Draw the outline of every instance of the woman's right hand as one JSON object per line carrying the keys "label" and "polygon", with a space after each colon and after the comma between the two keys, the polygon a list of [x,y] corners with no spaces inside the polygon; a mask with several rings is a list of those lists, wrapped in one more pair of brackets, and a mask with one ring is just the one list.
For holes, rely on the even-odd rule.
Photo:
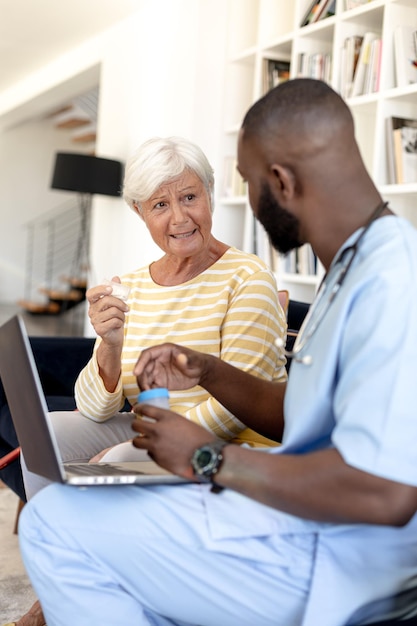
{"label": "woman's right hand", "polygon": [[208,361],[211,357],[203,353],[170,343],[166,343],[143,350],[134,368],[133,373],[137,377],[139,388],[143,390],[159,387],[165,387],[172,390],[187,389],[200,383],[207,369]]}
{"label": "woman's right hand", "polygon": [[[93,327],[97,335],[100,336],[103,342],[110,346],[120,346],[123,344],[124,332],[125,314],[130,310],[125,302],[119,298],[112,295],[112,287],[107,285],[98,285],[87,290],[86,295],[89,305],[88,314]],[[121,283],[120,278],[116,276],[111,280]]]}

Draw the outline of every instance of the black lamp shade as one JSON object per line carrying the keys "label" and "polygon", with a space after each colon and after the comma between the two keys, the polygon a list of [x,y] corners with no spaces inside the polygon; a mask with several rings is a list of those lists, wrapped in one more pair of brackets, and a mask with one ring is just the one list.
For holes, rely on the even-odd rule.
{"label": "black lamp shade", "polygon": [[57,153],[51,186],[52,188],[91,194],[100,194],[114,196],[120,196],[121,192],[122,178],[122,163],[118,161],[83,154],[73,153]]}

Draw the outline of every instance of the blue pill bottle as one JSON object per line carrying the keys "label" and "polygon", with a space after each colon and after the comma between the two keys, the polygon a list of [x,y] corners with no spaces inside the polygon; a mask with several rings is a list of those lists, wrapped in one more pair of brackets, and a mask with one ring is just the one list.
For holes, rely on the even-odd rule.
{"label": "blue pill bottle", "polygon": [[169,392],[167,388],[151,388],[153,389],[142,391],[137,397],[138,403],[143,404],[147,404],[156,406],[162,408],[170,409],[169,398]]}

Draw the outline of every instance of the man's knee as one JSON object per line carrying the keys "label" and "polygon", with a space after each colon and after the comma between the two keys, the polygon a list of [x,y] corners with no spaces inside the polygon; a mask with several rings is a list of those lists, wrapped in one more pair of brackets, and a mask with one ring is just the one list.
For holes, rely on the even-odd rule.
{"label": "man's knee", "polygon": [[24,508],[22,512],[21,521],[23,532],[34,524],[40,528],[44,525],[51,528],[55,528],[62,524],[60,520],[65,519],[66,514],[64,509],[68,501],[68,494],[76,494],[77,488],[57,483],[53,483],[48,485],[33,496]]}

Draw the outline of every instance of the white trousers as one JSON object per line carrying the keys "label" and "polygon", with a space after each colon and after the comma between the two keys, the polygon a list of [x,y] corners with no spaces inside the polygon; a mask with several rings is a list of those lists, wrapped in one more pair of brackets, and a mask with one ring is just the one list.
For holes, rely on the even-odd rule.
{"label": "white trousers", "polygon": [[[211,534],[202,494],[206,487],[197,485],[156,487],[116,486],[82,488],[55,484],[41,491],[25,507],[20,518],[19,535],[22,556],[34,588],[41,602],[48,626],[140,626],[144,625],[241,626],[297,626],[301,624],[310,585],[316,538],[311,534],[297,535],[241,536],[237,538],[217,539]],[[216,497],[224,499],[223,514],[240,522],[233,499],[229,502],[226,491]]]}
{"label": "white trousers", "polygon": [[[144,460],[149,458],[146,451],[136,449],[130,441],[136,433],[132,430],[131,425],[135,415],[129,412],[117,414],[105,422],[96,422],[87,418],[77,411],[56,411],[48,414],[50,419],[61,455],[63,462],[87,462],[94,456],[103,450],[111,446],[116,446],[101,459],[102,462]],[[23,478],[27,499],[31,499],[38,491],[48,485],[50,481],[43,477],[28,471],[23,454],[21,460]]]}

